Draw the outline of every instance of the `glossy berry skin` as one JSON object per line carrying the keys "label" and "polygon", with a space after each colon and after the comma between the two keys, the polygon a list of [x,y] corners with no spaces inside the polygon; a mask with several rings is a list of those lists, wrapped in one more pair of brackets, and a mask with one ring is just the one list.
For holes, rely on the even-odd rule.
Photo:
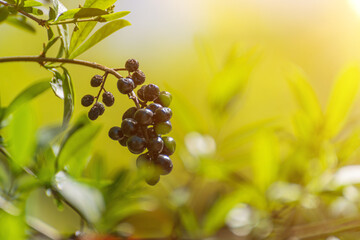
{"label": "glossy berry skin", "polygon": [[156,110],[162,107],[163,106],[157,103],[152,103],[150,104],[146,107],[146,108],[150,110],[151,110],[154,114]]}
{"label": "glossy berry skin", "polygon": [[143,169],[150,168],[151,164],[151,159],[148,153],[143,154],[139,155],[136,161],[136,165],[138,169]]}
{"label": "glossy berry skin", "polygon": [[99,75],[95,75],[91,80],[91,86],[94,87],[99,87],[101,84],[103,80],[103,77]]}
{"label": "glossy berry skin", "polygon": [[146,76],[145,75],[141,70],[137,70],[132,74],[132,78],[135,85],[140,85],[144,83],[145,81]]}
{"label": "glossy berry skin", "polygon": [[130,118],[127,118],[122,121],[121,128],[125,136],[130,137],[136,134],[138,125],[136,121],[135,120]]}
{"label": "glossy berry skin", "polygon": [[127,71],[131,72],[136,71],[139,67],[139,62],[137,60],[133,59],[128,59],[125,64],[125,67]]}
{"label": "glossy berry skin", "polygon": [[159,181],[160,180],[160,176],[156,174],[152,174],[154,175],[151,175],[147,177],[146,178],[145,180],[147,184],[152,186],[156,185]]}
{"label": "glossy berry skin", "polygon": [[164,107],[169,107],[172,100],[172,96],[169,92],[165,91],[162,91],[157,99],[154,100],[154,102],[160,104]]}
{"label": "glossy berry skin", "polygon": [[172,111],[171,109],[166,107],[161,107],[163,108],[160,108],[155,111],[154,120],[159,123],[160,122],[164,122],[170,120],[172,116]]}
{"label": "glossy berry skin", "polygon": [[127,118],[134,118],[134,115],[137,110],[137,109],[136,107],[132,107],[127,110],[125,112],[122,117],[122,121],[123,120]]}
{"label": "glossy berry skin", "polygon": [[111,128],[108,133],[109,137],[114,140],[119,140],[124,137],[124,135],[121,128],[116,126],[115,126]]}
{"label": "glossy berry skin", "polygon": [[82,106],[87,107],[91,105],[94,101],[95,97],[94,99],[94,96],[90,95],[85,95],[81,100],[81,102]]}
{"label": "glossy berry skin", "polygon": [[163,150],[164,144],[164,142],[162,138],[160,137],[155,137],[157,138],[153,138],[149,139],[147,146],[148,150],[153,153],[159,153]]}
{"label": "glossy berry skin", "polygon": [[173,154],[174,153],[176,148],[176,144],[175,140],[171,137],[167,136],[166,136],[162,137],[162,138],[164,142],[164,146],[163,149],[161,153],[162,154],[169,156]]}
{"label": "glossy berry skin", "polygon": [[158,86],[154,84],[151,84],[147,85],[144,89],[144,90],[143,94],[146,101],[152,101],[159,97],[160,93],[160,90]]}
{"label": "glossy berry skin", "polygon": [[114,99],[115,101],[113,94],[110,92],[104,92],[102,95],[102,100],[105,105],[109,107],[113,105],[114,103]]}
{"label": "glossy berry skin", "polygon": [[137,95],[140,100],[146,101],[145,97],[144,96],[144,91],[147,85],[143,85],[139,90],[138,88]]}
{"label": "glossy berry skin", "polygon": [[170,121],[168,121],[164,122],[156,123],[154,127],[156,134],[160,135],[164,135],[170,133],[172,129],[172,125]]}
{"label": "glossy berry skin", "polygon": [[146,148],[146,140],[143,138],[136,136],[131,136],[127,141],[127,146],[130,152],[135,154],[139,154],[143,152]]}
{"label": "glossy berry skin", "polygon": [[99,117],[100,113],[100,110],[95,104],[90,110],[88,113],[88,118],[91,120],[95,120]]}
{"label": "glossy berry skin", "polygon": [[159,154],[157,158],[156,158],[154,162],[156,167],[157,167],[160,172],[160,175],[165,175],[169,174],[172,170],[173,166],[171,159],[167,156],[162,154]]}
{"label": "glossy berry skin", "polygon": [[121,145],[125,147],[127,146],[127,143],[128,137],[125,136],[119,140],[118,141],[120,144]]}
{"label": "glossy berry skin", "polygon": [[147,109],[140,109],[136,111],[134,115],[134,118],[139,124],[144,125],[148,125],[152,123],[153,112],[151,110]]}
{"label": "glossy berry skin", "polygon": [[131,93],[135,87],[134,82],[129,78],[119,78],[118,82],[117,83],[118,91],[119,89],[120,93],[125,94]]}
{"label": "glossy berry skin", "polygon": [[94,107],[97,107],[99,110],[99,115],[103,115],[104,111],[105,111],[105,107],[104,106],[101,102],[98,102],[94,104]]}

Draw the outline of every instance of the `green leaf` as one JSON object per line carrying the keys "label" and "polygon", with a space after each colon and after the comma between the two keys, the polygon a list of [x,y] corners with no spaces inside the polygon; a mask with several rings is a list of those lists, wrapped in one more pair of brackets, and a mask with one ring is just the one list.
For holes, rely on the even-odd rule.
{"label": "green leaf", "polygon": [[101,192],[97,189],[82,183],[76,181],[69,176],[65,172],[61,171],[56,174],[53,185],[57,192],[64,198],[73,206],[80,211],[85,218],[91,223],[95,223],[101,220],[102,213],[105,207],[104,200]]}
{"label": "green leaf", "polygon": [[27,102],[31,100],[39,95],[45,91],[49,89],[49,81],[48,80],[35,83],[28,87],[15,97],[14,99],[9,105],[6,110],[5,114],[5,118],[11,114],[12,113],[18,108]]}
{"label": "green leaf", "polygon": [[62,14],[57,18],[56,22],[67,19],[71,19],[76,18],[74,19],[81,18],[87,18],[107,14],[107,12],[103,10],[96,8],[75,8],[77,9],[72,9],[67,11]]}
{"label": "green leaf", "polygon": [[102,1],[96,0],[86,0],[84,4],[84,7],[87,8],[99,8],[104,10],[110,7],[115,4],[116,0],[100,0]]}
{"label": "green leaf", "polygon": [[69,53],[70,42],[69,33],[69,29],[68,25],[64,24],[60,25],[57,25],[58,30],[61,37],[62,43],[61,47],[65,54],[65,57],[68,57]]}
{"label": "green leaf", "polygon": [[279,145],[278,140],[274,133],[268,130],[264,130],[258,134],[253,144],[252,154],[253,160],[252,158],[253,180],[254,184],[264,193],[265,193],[267,189],[276,179],[278,175],[279,159]]}
{"label": "green leaf", "polygon": [[51,81],[50,82],[51,87],[55,95],[61,99],[64,99],[63,81],[63,76],[54,68],[52,69],[48,69],[53,73],[53,77]]}
{"label": "green leaf", "polygon": [[55,19],[59,17],[62,14],[67,11],[67,8],[58,0],[52,0],[53,4],[56,17]]}
{"label": "green leaf", "polygon": [[[5,240],[23,240],[27,239],[26,234],[27,227],[25,223],[25,221],[22,215],[20,216],[15,216],[8,213],[0,209],[0,239]],[[4,205],[6,204],[5,202]]]}
{"label": "green leaf", "polygon": [[55,8],[49,7],[49,19],[47,20],[54,20],[56,17],[56,13],[54,9]]}
{"label": "green leaf", "polygon": [[74,108],[74,91],[72,81],[70,76],[68,72],[65,68],[63,68],[64,72],[63,77],[63,83],[64,103],[64,110],[63,121],[63,125],[65,128],[68,124],[71,118]]}
{"label": "green leaf", "polygon": [[9,16],[6,20],[6,22],[10,24],[23,30],[25,30],[32,33],[35,33],[35,28],[31,25],[27,23],[25,18],[21,16]]}
{"label": "green leaf", "polygon": [[78,29],[77,31],[73,31],[70,44],[69,52],[70,56],[74,51],[76,49],[82,44],[91,32],[95,26],[96,26],[97,22],[79,22],[81,23],[77,23]]}
{"label": "green leaf", "polygon": [[109,21],[115,20],[123,17],[129,14],[131,12],[129,11],[120,11],[122,12],[118,12],[106,15],[101,16],[102,19],[108,22]]}
{"label": "green leaf", "polygon": [[80,176],[83,170],[86,166],[88,160],[91,153],[91,146],[92,142],[95,138],[100,129],[101,126],[90,124],[79,129],[70,136],[64,144],[60,151],[58,161],[59,165],[59,169],[63,169],[64,167],[74,176]]}
{"label": "green leaf", "polygon": [[58,36],[54,38],[47,43],[43,50],[43,53],[46,54],[49,49],[53,46],[60,37]]}
{"label": "green leaf", "polygon": [[27,0],[24,2],[24,6],[22,7],[33,7],[42,6],[43,4],[37,1],[33,0]]}
{"label": "green leaf", "polygon": [[119,20],[116,20],[108,23],[98,30],[83,44],[77,49],[73,52],[71,54],[69,58],[74,58],[79,55],[81,54],[95,45],[99,42],[118,30],[131,24],[127,21],[122,19]]}
{"label": "green leaf", "polygon": [[53,31],[51,27],[50,26],[47,30],[48,41],[51,41],[49,40],[53,39],[54,35]]}
{"label": "green leaf", "polygon": [[27,7],[25,8],[21,8],[22,10],[28,13],[40,16],[43,15],[43,11],[39,9],[31,7]]}
{"label": "green leaf", "polygon": [[7,19],[7,18],[9,14],[8,7],[0,7],[0,23]]}
{"label": "green leaf", "polygon": [[345,122],[354,103],[355,98],[358,92],[360,83],[360,70],[358,66],[354,65],[348,67],[340,76],[335,83],[328,103],[325,115],[325,127],[324,132],[329,138],[333,137],[338,134],[344,125]]}
{"label": "green leaf", "polygon": [[9,151],[11,155],[14,162],[20,166],[24,167],[29,165],[31,163],[35,149],[36,143],[36,123],[34,117],[34,113],[31,108],[29,104],[25,104],[19,109],[13,113],[13,117],[10,122],[9,126],[6,128],[8,132],[9,138]]}

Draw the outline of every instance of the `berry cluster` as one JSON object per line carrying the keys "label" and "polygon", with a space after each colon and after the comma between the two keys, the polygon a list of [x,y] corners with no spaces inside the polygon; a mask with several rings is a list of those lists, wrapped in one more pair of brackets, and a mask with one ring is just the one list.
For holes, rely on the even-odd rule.
{"label": "berry cluster", "polygon": [[[131,107],[123,114],[121,126],[115,126],[110,129],[108,134],[110,138],[118,142],[123,146],[128,148],[131,153],[136,154],[140,154],[136,161],[137,168],[146,170],[145,179],[149,185],[155,185],[160,179],[160,175],[167,175],[172,171],[173,165],[169,156],[175,152],[176,144],[174,139],[169,136],[162,136],[171,132],[172,128],[170,120],[172,116],[172,111],[169,107],[173,96],[168,92],[164,91],[160,91],[159,87],[154,84],[142,85],[135,96],[134,89],[145,82],[145,74],[139,69],[139,63],[134,59],[129,59],[125,65],[125,69],[114,69],[117,70],[125,70],[129,72],[129,76],[125,78],[118,78],[117,87],[120,93],[125,94],[135,101],[136,107]],[[103,114],[105,107],[98,99],[102,90],[104,90],[102,102],[107,106],[112,106],[114,102],[114,98],[112,94],[104,89],[104,85],[107,74],[103,76],[96,75],[92,79],[90,84],[94,87],[102,86],[97,97],[90,95],[85,95],[82,100],[82,106],[91,106],[96,98],[96,101],[90,110],[88,115],[91,120],[95,120],[98,116]]]}

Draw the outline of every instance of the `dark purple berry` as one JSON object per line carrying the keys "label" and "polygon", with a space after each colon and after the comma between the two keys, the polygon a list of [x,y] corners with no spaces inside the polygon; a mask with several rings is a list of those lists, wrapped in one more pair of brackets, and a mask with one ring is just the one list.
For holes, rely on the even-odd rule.
{"label": "dark purple berry", "polygon": [[119,78],[118,82],[117,83],[118,90],[123,94],[127,94],[131,92],[132,92],[135,87],[134,82],[129,78]]}
{"label": "dark purple berry", "polygon": [[151,110],[147,109],[139,109],[135,112],[134,117],[134,118],[139,124],[144,125],[148,125],[152,123],[153,112]]}
{"label": "dark purple berry", "polygon": [[147,85],[144,89],[144,94],[143,94],[146,101],[152,101],[159,97],[160,91],[159,87],[157,85],[153,84],[151,84]]}
{"label": "dark purple berry", "polygon": [[172,125],[170,121],[166,121],[164,122],[156,123],[154,127],[156,134],[160,135],[164,135],[170,133],[172,129]]}
{"label": "dark purple berry", "polygon": [[90,110],[88,113],[88,116],[90,120],[95,120],[99,117],[100,113],[100,110],[95,104]]}
{"label": "dark purple berry", "polygon": [[170,156],[171,155],[175,152],[176,147],[176,143],[174,139],[173,138],[168,136],[166,136],[162,137],[162,138],[164,142],[164,147],[161,153],[162,154]]}
{"label": "dark purple berry", "polygon": [[95,75],[91,80],[91,86],[94,87],[99,87],[101,84],[103,80],[103,77],[99,75]]}
{"label": "dark purple berry", "polygon": [[138,98],[144,101],[146,101],[145,97],[144,96],[144,91],[147,85],[143,85],[139,90],[138,88],[137,94]]}
{"label": "dark purple berry", "polygon": [[144,73],[140,70],[136,70],[132,75],[132,79],[133,79],[135,85],[140,85],[144,83],[145,82],[145,78],[146,78]]}
{"label": "dark purple berry", "polygon": [[154,120],[159,123],[160,122],[164,122],[170,120],[172,116],[172,112],[170,108],[164,107],[160,108],[155,111],[154,117]]}
{"label": "dark purple berry", "polygon": [[102,100],[105,105],[109,107],[113,105],[114,103],[114,97],[112,93],[110,92],[104,92],[102,96]]}
{"label": "dark purple berry", "polygon": [[168,156],[160,154],[155,160],[154,162],[156,167],[157,167],[160,172],[160,175],[165,175],[169,174],[172,170],[173,166],[171,159]]}
{"label": "dark purple berry", "polygon": [[146,178],[145,180],[147,184],[152,186],[156,185],[159,181],[160,180],[160,176],[156,174],[152,175],[151,175],[147,177]]}
{"label": "dark purple berry", "polygon": [[155,137],[157,138],[153,138],[149,139],[147,146],[148,150],[153,153],[159,153],[163,150],[164,144],[164,142],[162,138],[160,137]]}
{"label": "dark purple berry", "polygon": [[164,91],[160,92],[160,93],[159,97],[154,100],[154,102],[160,104],[164,107],[166,107],[170,106],[170,104],[172,100],[172,96],[169,92],[165,91]]}
{"label": "dark purple berry", "polygon": [[104,111],[105,111],[105,107],[104,106],[101,102],[98,102],[94,104],[94,107],[97,107],[99,110],[99,115],[103,115]]}
{"label": "dark purple berry", "polygon": [[114,140],[121,140],[119,139],[123,138],[124,135],[121,128],[116,126],[115,126],[111,128],[108,133],[109,137]]}
{"label": "dark purple berry", "polygon": [[156,110],[162,107],[163,106],[157,103],[152,103],[150,104],[146,107],[146,108],[150,110],[151,110],[154,114]]}
{"label": "dark purple berry", "polygon": [[137,60],[133,59],[128,59],[125,64],[125,67],[127,71],[131,72],[136,71],[139,67],[139,62]]}
{"label": "dark purple berry", "polygon": [[130,137],[136,134],[137,130],[138,130],[137,127],[138,124],[137,123],[134,119],[128,118],[127,118],[122,121],[121,128],[125,136]]}
{"label": "dark purple berry", "polygon": [[135,154],[139,154],[143,152],[146,148],[146,140],[143,138],[136,136],[131,136],[127,141],[127,146],[130,152]]}
{"label": "dark purple berry", "polygon": [[128,137],[125,136],[118,141],[120,144],[121,145],[125,147],[127,146],[127,143]]}
{"label": "dark purple berry", "polygon": [[134,118],[135,111],[136,112],[138,109],[136,107],[132,107],[127,110],[125,112],[122,117],[122,121],[123,120],[127,118]]}
{"label": "dark purple berry", "polygon": [[94,100],[94,96],[90,95],[85,95],[81,100],[81,104],[85,107],[86,107],[90,106],[93,102]]}
{"label": "dark purple berry", "polygon": [[151,159],[148,153],[143,154],[139,155],[136,161],[136,165],[138,169],[143,169],[150,168],[151,166]]}

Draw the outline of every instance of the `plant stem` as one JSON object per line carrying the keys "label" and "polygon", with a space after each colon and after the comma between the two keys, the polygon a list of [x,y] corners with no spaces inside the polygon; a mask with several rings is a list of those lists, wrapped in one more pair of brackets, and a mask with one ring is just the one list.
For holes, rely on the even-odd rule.
{"label": "plant stem", "polygon": [[16,11],[29,18],[36,22],[41,26],[45,26],[46,24],[46,20],[43,20],[33,16],[26,12],[21,10],[17,9],[16,6],[0,0],[0,4],[4,5],[5,6],[14,7],[16,10]]}

